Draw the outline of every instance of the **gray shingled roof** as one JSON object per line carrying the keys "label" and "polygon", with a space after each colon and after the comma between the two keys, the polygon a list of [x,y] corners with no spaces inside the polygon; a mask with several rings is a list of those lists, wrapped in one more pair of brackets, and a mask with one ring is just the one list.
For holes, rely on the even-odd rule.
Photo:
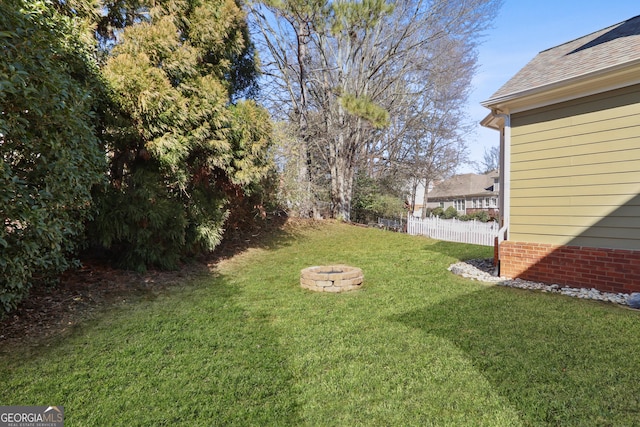
{"label": "gray shingled roof", "polygon": [[630,19],[593,33],[541,52],[496,92],[491,97],[486,103],[494,99],[541,87],[620,65],[640,59],[640,15]]}
{"label": "gray shingled roof", "polygon": [[482,175],[469,173],[467,174],[456,175],[435,185],[428,195],[429,199],[440,198],[450,198],[480,195],[496,195],[490,190],[486,190],[494,185],[494,177],[498,176],[497,171]]}

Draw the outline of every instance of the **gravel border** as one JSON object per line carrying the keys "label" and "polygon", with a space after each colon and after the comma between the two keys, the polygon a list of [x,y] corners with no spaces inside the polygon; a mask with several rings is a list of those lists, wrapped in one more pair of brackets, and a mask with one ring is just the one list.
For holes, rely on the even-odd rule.
{"label": "gravel border", "polygon": [[566,287],[556,284],[548,284],[517,279],[506,279],[497,277],[497,270],[493,263],[493,259],[471,259],[473,260],[462,261],[451,265],[448,270],[457,275],[470,279],[503,286],[553,293],[557,293],[578,298],[595,300],[614,303],[635,308],[640,308],[640,293],[614,293],[602,292],[596,289]]}

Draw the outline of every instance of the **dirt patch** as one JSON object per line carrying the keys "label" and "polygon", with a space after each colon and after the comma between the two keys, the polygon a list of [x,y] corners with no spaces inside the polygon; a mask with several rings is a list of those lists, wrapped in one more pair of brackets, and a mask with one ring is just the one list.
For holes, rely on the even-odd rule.
{"label": "dirt patch", "polygon": [[184,266],[178,271],[150,271],[143,274],[116,269],[110,266],[104,260],[82,259],[82,268],[64,273],[56,286],[48,286],[44,284],[37,284],[31,289],[28,297],[20,303],[17,309],[4,317],[0,323],[0,346],[7,348],[19,342],[26,343],[43,340],[66,333],[78,323],[91,318],[102,309],[109,306],[125,303],[131,299],[149,298],[156,295],[169,287],[177,285],[194,274],[206,272],[207,265],[200,263]]}
{"label": "dirt patch", "polygon": [[171,288],[183,285],[189,279],[199,275],[210,273],[219,261],[233,256],[251,247],[272,246],[284,241],[297,229],[305,226],[306,220],[288,221],[284,218],[273,218],[245,231],[233,230],[226,233],[223,243],[211,254],[182,265],[178,271],[166,271],[150,270],[144,273],[138,273],[114,268],[104,259],[81,256],[82,268],[64,273],[55,287],[39,284],[33,285],[28,297],[19,304],[18,308],[0,320],[0,348],[9,349],[18,344],[38,345],[49,339],[66,334],[76,325],[95,316],[102,310],[116,305],[125,304],[133,300],[152,299]]}

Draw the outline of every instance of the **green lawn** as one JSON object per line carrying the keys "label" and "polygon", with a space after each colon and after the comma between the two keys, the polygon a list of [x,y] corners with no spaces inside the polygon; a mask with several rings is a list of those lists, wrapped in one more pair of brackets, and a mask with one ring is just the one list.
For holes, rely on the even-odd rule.
{"label": "green lawn", "polygon": [[[613,305],[482,284],[452,275],[446,268],[458,259],[492,256],[492,248],[438,242],[422,238],[328,222],[314,227],[285,231],[266,244],[220,263],[211,276],[199,276],[152,299],[142,299],[109,309],[58,340],[39,347],[3,348],[0,357],[0,405],[64,405],[66,426],[280,425],[285,426],[395,426],[640,425],[640,312]],[[299,272],[304,267],[330,263],[344,263],[362,268],[366,277],[362,290],[343,294],[318,294],[299,288]]]}

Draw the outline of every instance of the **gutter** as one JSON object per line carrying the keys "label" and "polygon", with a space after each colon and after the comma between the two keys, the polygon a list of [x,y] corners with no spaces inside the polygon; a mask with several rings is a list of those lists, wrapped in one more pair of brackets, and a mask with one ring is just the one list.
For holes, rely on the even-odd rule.
{"label": "gutter", "polygon": [[[510,114],[503,113],[496,108],[492,108],[490,114],[481,121],[482,126],[496,130],[500,132],[500,212],[502,219],[502,225],[498,232],[496,249],[503,241],[507,240],[510,221],[510,204],[511,170],[510,158],[511,150],[511,118]],[[497,262],[495,274],[500,275],[500,257],[498,249],[497,254]],[[502,126],[497,119],[503,119]]]}
{"label": "gutter", "polygon": [[511,137],[511,131],[510,114],[498,113],[495,109],[491,114],[497,118],[502,118],[504,121],[503,131],[504,133],[501,137],[501,156],[500,160],[501,164],[501,185],[500,192],[502,195],[502,201],[501,212],[503,223],[502,227],[498,230],[498,245],[507,239],[507,232],[509,227],[510,215],[510,181],[511,169],[510,165]]}

